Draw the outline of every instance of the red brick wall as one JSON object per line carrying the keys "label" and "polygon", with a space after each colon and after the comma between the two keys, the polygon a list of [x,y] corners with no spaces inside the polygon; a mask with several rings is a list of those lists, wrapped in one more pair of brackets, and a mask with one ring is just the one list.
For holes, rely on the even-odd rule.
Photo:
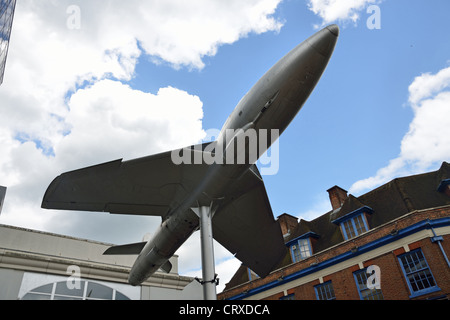
{"label": "red brick wall", "polygon": [[[410,291],[403,273],[401,266],[397,257],[407,252],[402,248],[368,261],[363,262],[365,268],[374,265],[380,266],[381,273],[380,277],[382,294],[385,300],[408,300],[410,295]],[[429,297],[446,294],[450,294],[450,273],[446,262],[437,244],[432,243],[430,239],[425,239],[408,245],[411,251],[420,248],[425,257],[437,284],[441,289],[441,291],[418,297],[414,299],[425,299]],[[360,299],[353,273],[361,269],[358,264],[327,276],[323,278],[323,282],[332,281],[337,300],[358,300]],[[314,286],[319,285],[319,279],[297,287],[288,291],[288,294],[294,293],[297,300],[316,300]],[[285,295],[281,292],[264,299],[267,300],[278,300]],[[450,236],[445,236],[444,241],[450,242]]]}
{"label": "red brick wall", "polygon": [[[373,260],[364,264],[365,268],[371,265],[376,265],[380,267],[381,275],[380,274],[381,289],[385,300],[405,300],[409,299],[408,287],[404,279],[403,273],[395,252],[393,252],[380,256]],[[397,252],[401,254],[404,253],[404,249],[403,252]]]}
{"label": "red brick wall", "polygon": [[[449,267],[446,262],[444,256],[439,247],[438,243],[432,243],[430,239],[425,239],[420,242],[422,251],[425,257],[430,268],[434,278],[438,286],[442,289],[441,292],[433,294],[432,295],[442,294],[446,294],[450,297],[450,276]],[[440,243],[444,244],[448,244],[450,241],[450,235],[446,235],[443,242]],[[450,257],[450,251],[444,249],[448,259]]]}
{"label": "red brick wall", "polygon": [[[219,295],[219,299],[226,299],[247,290],[255,288],[278,279],[282,276],[307,268],[314,262],[322,262],[348,251],[355,247],[371,242],[387,235],[394,229],[400,230],[421,221],[428,219],[432,220],[450,216],[450,206],[426,211],[420,211],[401,218],[396,221],[359,237],[335,247],[331,250],[326,250],[298,263],[292,264],[277,272],[272,273],[267,277],[230,290]],[[397,256],[406,253],[402,247],[393,251],[364,262],[364,268],[374,264],[381,268],[381,289],[385,300],[408,300],[411,293],[409,289]],[[437,243],[432,243],[431,238],[427,238],[420,241],[408,244],[409,250],[421,249],[427,261],[435,280],[441,291],[418,297],[414,299],[421,299],[446,294],[450,299],[450,270]],[[343,270],[339,271],[324,278],[324,282],[331,280],[338,300],[360,300],[353,273],[354,271],[359,270],[359,264]],[[319,279],[292,289],[296,300],[316,300],[314,286],[319,284]],[[445,235],[442,244],[447,255],[450,260],[450,235]],[[284,292],[280,292],[267,298],[269,300],[277,300],[284,296]]]}

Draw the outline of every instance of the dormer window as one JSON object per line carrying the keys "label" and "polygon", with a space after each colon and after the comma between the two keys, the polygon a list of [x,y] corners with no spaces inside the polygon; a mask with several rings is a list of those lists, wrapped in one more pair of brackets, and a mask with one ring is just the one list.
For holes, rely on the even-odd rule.
{"label": "dormer window", "polygon": [[339,225],[343,236],[344,240],[348,240],[358,236],[365,232],[369,231],[369,225],[365,214],[372,214],[373,211],[370,207],[364,206],[339,218],[331,222]]}
{"label": "dormer window", "polygon": [[309,238],[305,239],[301,239],[297,240],[297,242],[290,247],[292,259],[293,262],[298,262],[311,256],[312,254],[311,245],[309,239]]}
{"label": "dormer window", "polygon": [[305,259],[309,257],[313,254],[313,247],[311,242],[311,238],[318,238],[319,236],[313,232],[308,232],[303,235],[299,237],[288,242],[287,245],[289,247],[293,263],[295,263]]}
{"label": "dormer window", "polygon": [[341,223],[341,227],[343,232],[344,239],[347,240],[355,237],[367,231],[368,231],[367,221],[366,220],[364,214],[360,214],[356,216],[345,221]]}

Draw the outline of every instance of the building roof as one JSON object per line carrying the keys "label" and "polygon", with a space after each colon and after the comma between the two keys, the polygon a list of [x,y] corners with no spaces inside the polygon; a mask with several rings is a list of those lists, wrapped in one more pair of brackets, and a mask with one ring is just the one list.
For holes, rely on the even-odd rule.
{"label": "building roof", "polygon": [[[370,229],[373,229],[413,211],[450,205],[450,197],[438,189],[442,182],[450,179],[450,164],[444,161],[439,170],[427,173],[409,176],[395,179],[369,192],[358,197],[351,195],[347,197],[339,209],[330,211],[310,221],[300,220],[297,225],[285,239],[286,244],[307,234],[314,236],[313,254],[317,253],[334,246],[344,241],[340,228],[339,223],[354,214],[365,213]],[[245,265],[241,267],[227,285],[225,290],[249,281]],[[278,267],[282,268],[292,263],[289,253]]]}

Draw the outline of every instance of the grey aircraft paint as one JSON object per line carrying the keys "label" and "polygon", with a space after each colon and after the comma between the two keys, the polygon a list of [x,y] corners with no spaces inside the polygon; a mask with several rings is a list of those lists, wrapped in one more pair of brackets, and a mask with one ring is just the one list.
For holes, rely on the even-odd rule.
{"label": "grey aircraft paint", "polygon": [[[261,176],[253,163],[173,164],[172,155],[190,150],[194,157],[221,151],[224,157],[235,149],[231,147],[240,135],[252,130],[258,133],[258,140],[265,139],[269,142],[257,155],[262,155],[274,140],[270,137],[262,137],[259,132],[269,133],[275,128],[281,134],[295,117],[310,95],[323,73],[333,53],[339,34],[339,26],[331,25],[321,30],[297,46],[271,68],[240,101],[225,123],[217,140],[212,143],[169,152],[124,162],[119,160],[62,174],[51,183],[46,192],[42,204],[42,208],[85,211],[109,212],[113,214],[125,214],[162,216],[162,223],[149,242],[112,247],[104,254],[139,254],[129,276],[129,284],[139,285],[159,269],[169,272],[171,268],[169,260],[177,250],[199,227],[199,218],[194,209],[208,205],[214,214],[212,221],[214,238],[247,266],[262,277],[268,275],[280,262],[287,253],[280,227],[274,218]],[[225,137],[226,130],[233,130],[237,133],[231,140]]]}

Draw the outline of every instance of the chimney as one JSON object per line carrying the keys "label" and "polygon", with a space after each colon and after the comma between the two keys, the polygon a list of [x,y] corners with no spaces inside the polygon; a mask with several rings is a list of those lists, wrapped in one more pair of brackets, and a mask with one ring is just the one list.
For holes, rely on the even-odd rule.
{"label": "chimney", "polygon": [[348,197],[347,193],[349,193],[347,191],[337,186],[335,186],[327,190],[333,210],[339,209],[347,198]]}
{"label": "chimney", "polygon": [[298,218],[295,217],[285,213],[281,215],[277,219],[280,225],[282,232],[283,236],[286,236],[290,234],[291,230],[293,231],[298,225]]}

